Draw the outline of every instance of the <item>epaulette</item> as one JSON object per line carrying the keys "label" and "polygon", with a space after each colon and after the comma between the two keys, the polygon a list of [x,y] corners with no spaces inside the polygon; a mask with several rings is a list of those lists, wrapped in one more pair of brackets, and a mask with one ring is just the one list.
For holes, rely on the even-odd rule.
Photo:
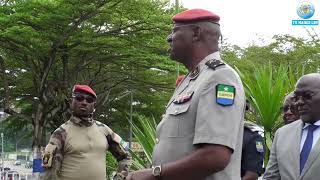
{"label": "epaulette", "polygon": [[221,61],[216,59],[212,59],[208,61],[205,63],[209,68],[210,68],[214,70],[218,67],[226,64]]}
{"label": "epaulette", "polygon": [[253,122],[245,121],[244,123],[244,127],[248,129],[253,132],[264,132],[264,129],[260,127],[254,123]]}

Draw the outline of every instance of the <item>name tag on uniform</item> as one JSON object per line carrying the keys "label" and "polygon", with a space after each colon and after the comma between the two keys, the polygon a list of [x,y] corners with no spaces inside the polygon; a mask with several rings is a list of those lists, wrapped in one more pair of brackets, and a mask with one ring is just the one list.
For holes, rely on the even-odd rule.
{"label": "name tag on uniform", "polygon": [[175,104],[182,104],[189,101],[189,99],[190,101],[194,92],[192,91],[193,92],[188,92],[178,95],[173,102]]}

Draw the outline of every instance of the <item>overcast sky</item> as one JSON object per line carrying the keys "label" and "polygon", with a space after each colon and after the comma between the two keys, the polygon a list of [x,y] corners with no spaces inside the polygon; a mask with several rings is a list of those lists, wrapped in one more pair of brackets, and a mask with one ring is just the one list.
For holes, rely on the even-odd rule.
{"label": "overcast sky", "polygon": [[[264,38],[266,42],[270,42],[271,37],[276,34],[288,34],[296,36],[307,37],[307,31],[301,26],[292,26],[290,21],[302,19],[296,14],[296,8],[301,0],[179,0],[180,4],[189,9],[194,8],[200,8],[209,10],[219,15],[221,19],[220,22],[223,35],[230,43],[242,46],[246,46],[253,42],[262,43],[258,38]],[[320,0],[308,0],[313,3],[315,7],[315,13],[311,20],[320,20]],[[312,27],[320,37],[320,25]],[[173,2],[176,0],[170,0]],[[311,29],[309,25],[308,29]]]}

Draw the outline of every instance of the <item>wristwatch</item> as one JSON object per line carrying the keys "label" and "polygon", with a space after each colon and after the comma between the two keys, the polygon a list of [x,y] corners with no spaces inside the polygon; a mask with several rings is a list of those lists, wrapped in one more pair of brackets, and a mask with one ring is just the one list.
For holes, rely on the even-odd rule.
{"label": "wristwatch", "polygon": [[152,173],[154,177],[158,180],[162,179],[161,178],[161,169],[162,171],[161,165],[157,166],[153,166],[152,169]]}

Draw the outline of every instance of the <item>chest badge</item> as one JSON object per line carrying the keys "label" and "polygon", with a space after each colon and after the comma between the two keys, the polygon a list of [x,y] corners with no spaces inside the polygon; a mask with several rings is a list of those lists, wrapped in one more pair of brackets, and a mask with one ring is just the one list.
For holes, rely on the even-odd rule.
{"label": "chest badge", "polygon": [[197,66],[190,74],[190,79],[193,80],[197,78],[199,74],[200,70],[201,69]]}
{"label": "chest badge", "polygon": [[192,91],[193,92],[188,92],[178,95],[173,102],[175,104],[182,104],[189,101],[189,99],[190,101],[194,92]]}
{"label": "chest badge", "polygon": [[235,89],[236,90],[234,86],[222,84],[218,84],[216,87],[216,103],[223,106],[230,106],[234,104],[235,93]]}

